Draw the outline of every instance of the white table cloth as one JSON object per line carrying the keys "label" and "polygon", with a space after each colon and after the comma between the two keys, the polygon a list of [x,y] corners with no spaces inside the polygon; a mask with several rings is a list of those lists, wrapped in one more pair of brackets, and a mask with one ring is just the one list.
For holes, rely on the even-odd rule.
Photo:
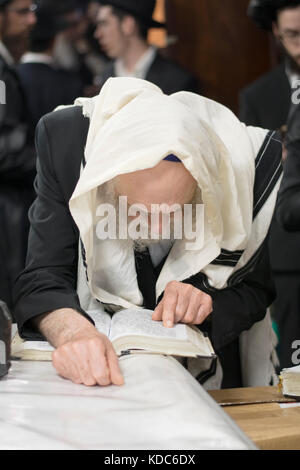
{"label": "white table cloth", "polygon": [[0,381],[0,449],[82,449],[135,450],[139,449],[156,450],[244,449],[255,449],[255,447],[178,361],[171,357],[147,355],[121,357],[120,364],[125,380],[125,386],[89,387],[74,384],[59,377],[50,362],[35,362],[13,361],[9,374]]}

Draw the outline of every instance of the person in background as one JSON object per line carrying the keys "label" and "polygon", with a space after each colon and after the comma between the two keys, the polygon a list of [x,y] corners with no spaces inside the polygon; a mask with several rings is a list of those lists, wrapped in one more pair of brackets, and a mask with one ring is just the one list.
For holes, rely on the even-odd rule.
{"label": "person in background", "polygon": [[168,95],[182,90],[195,92],[199,92],[197,81],[182,68],[161,56],[157,49],[148,44],[147,37],[149,28],[161,28],[165,25],[152,19],[156,1],[154,0],[114,0],[100,0],[100,6],[98,16],[98,25],[95,35],[104,51],[113,61],[107,68],[102,77],[102,85],[110,77],[134,77],[144,79],[157,85]]}
{"label": "person in background", "polygon": [[[277,213],[276,213],[278,221],[286,231],[291,232],[300,231],[300,104],[291,113],[288,124],[288,129],[285,142],[287,157],[284,163],[284,175],[278,197]],[[300,337],[300,313],[298,309],[298,314],[292,315],[287,315],[282,322],[281,327],[282,334],[287,340],[285,347],[290,358],[296,348],[295,341],[299,341]],[[300,291],[293,290],[293,279],[285,278],[285,290],[298,298]]]}
{"label": "person in background", "polygon": [[[300,0],[256,0],[250,2],[249,15],[260,26],[268,30],[272,30],[281,48],[284,59],[280,65],[242,91],[240,97],[240,118],[248,125],[258,126],[266,128],[276,129],[286,125],[289,113],[293,106],[292,101],[292,90],[293,82],[300,74]],[[300,232],[288,233],[274,218],[271,226],[269,243],[270,259],[277,292],[277,297],[272,307],[272,313],[279,336],[279,346],[278,350],[281,368],[292,366],[292,338],[299,332],[300,290]]]}
{"label": "person in background", "polygon": [[56,42],[54,50],[54,57],[56,62],[60,68],[69,72],[78,74],[82,80],[83,88],[92,86],[94,83],[94,70],[87,59],[88,52],[87,51],[86,37],[89,26],[89,20],[87,14],[87,10],[88,4],[74,0],[45,0],[56,12],[66,22],[67,26],[59,35]]}
{"label": "person in background", "polygon": [[40,118],[47,113],[53,111],[57,106],[72,104],[77,97],[82,95],[82,83],[78,74],[65,71],[57,67],[54,58],[54,49],[58,34],[67,27],[66,22],[60,17],[56,15],[54,10],[43,1],[39,1],[37,12],[37,22],[30,34],[30,40],[29,51],[22,58],[21,63],[18,67],[18,72],[20,80],[26,96],[31,120],[34,129]]}
{"label": "person in background", "polygon": [[[30,31],[36,20],[35,15],[36,5],[30,1],[14,1],[6,10],[5,20],[3,26],[6,29],[3,33],[3,41],[10,54],[16,63],[18,63],[21,57],[26,51],[28,48],[28,44]],[[28,5],[30,6],[28,10]]]}
{"label": "person in background", "polygon": [[85,89],[85,96],[94,96],[99,93],[102,80],[101,78],[110,61],[109,59],[100,46],[99,42],[95,36],[95,32],[97,27],[97,17],[99,8],[99,4],[97,0],[88,1],[86,12],[86,16],[88,20],[88,27],[84,38],[80,42],[80,48],[85,54],[85,64],[89,67],[93,74],[93,85]]}
{"label": "person in background", "polygon": [[262,28],[273,32],[282,53],[283,59],[280,65],[275,68],[241,91],[240,96],[240,117],[246,124],[273,129],[278,129],[286,125],[291,106],[292,85],[295,80],[300,78],[300,0],[252,0],[249,5],[248,14],[254,21],[258,25]]}
{"label": "person in background", "polygon": [[15,69],[15,62],[5,43],[13,38],[17,38],[29,32],[34,25],[36,20],[33,3],[29,0],[0,0],[0,72],[1,88],[0,121],[0,205],[1,241],[0,256],[6,260],[1,261],[0,279],[1,291],[0,296],[10,307],[12,282],[19,272],[24,267],[27,245],[28,231],[29,227],[27,213],[34,198],[33,181],[35,174],[35,154],[33,138],[28,123],[28,115],[24,98]]}
{"label": "person in background", "polygon": [[[286,150],[287,154],[287,158],[284,164],[284,174],[278,197],[277,218],[279,222],[286,230],[291,231],[300,230],[300,104],[294,110],[290,117],[288,124],[288,129],[285,141]],[[300,337],[300,329],[299,331],[299,339]]]}

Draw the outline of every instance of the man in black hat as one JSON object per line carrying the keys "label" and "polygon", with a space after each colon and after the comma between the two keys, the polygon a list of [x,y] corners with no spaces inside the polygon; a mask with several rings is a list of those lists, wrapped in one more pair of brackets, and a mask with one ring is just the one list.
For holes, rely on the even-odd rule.
{"label": "man in black hat", "polygon": [[264,127],[270,129],[277,129],[286,124],[291,105],[291,101],[292,89],[294,81],[300,78],[300,0],[251,0],[248,11],[249,16],[262,28],[272,31],[280,46],[283,53],[284,59],[281,64],[249,86],[242,91],[240,97],[240,117],[246,124]]}
{"label": "man in black hat", "polygon": [[37,18],[37,22],[30,34],[29,46],[29,50],[22,58],[21,63],[18,67],[18,72],[26,97],[28,105],[30,117],[34,128],[42,116],[54,110],[57,106],[72,104],[77,97],[83,95],[83,84],[78,74],[60,69],[55,62],[54,55],[54,50],[58,34],[68,27],[67,23],[61,16],[57,14],[54,8],[46,2],[39,1],[36,13]]}
{"label": "man in black hat", "polygon": [[[272,31],[279,43],[284,55],[284,60],[280,65],[262,77],[242,91],[240,97],[240,117],[247,125],[251,125],[274,129],[279,128],[287,123],[289,112],[294,106],[292,102],[293,82],[300,78],[300,0],[251,0],[248,12],[250,17],[262,28]],[[277,223],[274,217],[271,228],[269,247],[271,264],[276,285],[277,297],[273,307],[273,316],[277,324],[280,338],[279,351],[281,368],[292,366],[292,342],[300,337],[299,324],[300,298],[299,300],[300,282],[300,232],[289,233]]]}
{"label": "man in black hat", "polygon": [[197,92],[198,88],[196,80],[179,66],[162,57],[156,49],[148,44],[147,37],[149,28],[161,28],[165,25],[152,19],[155,6],[155,0],[100,0],[100,6],[98,16],[98,26],[95,35],[104,51],[114,62],[108,66],[101,78],[101,86],[110,77],[130,76],[147,80],[157,85],[168,95],[182,90]]}
{"label": "man in black hat", "polygon": [[10,305],[11,301],[10,285],[13,279],[24,265],[26,251],[28,227],[27,211],[34,197],[34,193],[32,185],[35,172],[35,155],[32,135],[30,135],[25,104],[19,81],[15,71],[14,59],[5,44],[6,40],[23,35],[30,30],[35,22],[35,16],[31,0],[0,0],[0,78],[1,82],[0,117],[0,218],[1,229],[0,238],[0,256],[7,258],[1,263],[0,282],[0,297]]}

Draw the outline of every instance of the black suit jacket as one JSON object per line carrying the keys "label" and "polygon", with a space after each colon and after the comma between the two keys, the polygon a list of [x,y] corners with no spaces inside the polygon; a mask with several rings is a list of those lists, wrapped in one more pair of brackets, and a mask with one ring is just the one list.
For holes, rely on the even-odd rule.
{"label": "black suit jacket", "polygon": [[4,215],[5,211],[4,207],[0,204],[0,224],[1,228],[0,235],[0,300],[4,300],[11,307],[11,281],[9,273],[7,256],[8,252],[8,242],[9,238],[7,233]]}
{"label": "black suit jacket", "polygon": [[[154,60],[145,78],[148,81],[153,83],[163,90],[163,92],[168,95],[181,91],[188,91],[198,93],[199,91],[199,85],[196,79],[178,65],[164,58],[157,52]],[[105,70],[101,79],[101,86],[105,83],[108,78],[115,77],[114,65],[112,62]]]}
{"label": "black suit jacket", "polygon": [[38,122],[42,116],[51,112],[57,107],[61,105],[67,105],[72,104],[77,97],[82,95],[83,87],[81,80],[77,75],[69,72],[57,69],[45,63],[26,63],[18,65],[18,74],[25,94],[33,128],[35,128]]}
{"label": "black suit jacket", "polygon": [[248,125],[251,125],[276,130],[287,123],[289,111],[291,106],[291,89],[289,81],[285,71],[285,65],[283,63],[241,91],[240,96],[240,111],[239,115],[240,119]]}
{"label": "black suit jacket", "polygon": [[[38,315],[62,308],[72,308],[87,316],[81,307],[76,293],[79,233],[70,213],[68,203],[79,179],[81,162],[82,164],[89,123],[88,119],[83,117],[81,107],[73,107],[44,116],[38,125],[36,139],[38,156],[36,186],[37,198],[32,207],[29,214],[31,226],[26,268],[17,279],[15,287],[15,314],[21,336],[25,338],[40,338],[33,328],[30,320]],[[242,331],[249,329],[254,323],[263,319],[265,315],[266,307],[271,304],[274,298],[274,288],[271,278],[267,249],[263,249],[252,272],[248,273],[242,282],[235,286],[221,290],[209,289],[205,286],[206,277],[201,273],[184,281],[210,294],[213,299],[213,313],[203,327],[209,332],[214,346],[220,357],[229,357],[227,368],[229,372],[238,369],[238,337]],[[159,270],[153,268],[147,255],[143,260],[136,259],[138,283],[143,295],[145,308],[153,308],[156,303],[154,294],[155,286]],[[233,386],[238,382],[229,382]]]}
{"label": "black suit jacket", "polygon": [[278,201],[277,217],[281,225],[288,231],[300,231],[300,105],[298,105],[291,116],[289,123],[287,136],[286,140],[286,144],[288,155],[284,165],[284,174],[281,187],[279,192]]}
{"label": "black suit jacket", "polygon": [[[240,99],[240,119],[248,125],[257,126],[270,129],[278,129],[283,125],[287,124],[289,112],[291,107],[291,89],[289,81],[285,71],[285,66],[282,64],[270,72],[259,79],[241,92]],[[274,272],[300,272],[300,233],[291,234],[286,232],[283,227],[279,225],[275,217],[274,217],[271,228],[269,245],[271,262],[272,268]]]}

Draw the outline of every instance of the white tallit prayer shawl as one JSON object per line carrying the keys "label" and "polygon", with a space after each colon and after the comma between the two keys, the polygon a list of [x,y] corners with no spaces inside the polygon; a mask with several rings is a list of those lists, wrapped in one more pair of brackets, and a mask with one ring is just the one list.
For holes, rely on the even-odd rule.
{"label": "white tallit prayer shawl", "polygon": [[[230,110],[213,101],[189,92],[180,92],[170,96],[165,96],[158,87],[146,81],[132,78],[114,78],[108,80],[97,98],[79,99],[74,104],[83,106],[83,114],[91,119],[85,151],[86,164],[70,201],[70,210],[79,230],[83,248],[84,260],[80,259],[78,289],[82,307],[89,310],[96,298],[100,303],[126,308],[135,306],[142,308],[143,298],[138,286],[133,250],[125,249],[119,240],[100,240],[96,238],[97,208],[101,201],[98,189],[102,184],[121,174],[153,167],[170,154],[176,155],[196,180],[201,191],[205,209],[204,240],[199,243],[196,250],[189,251],[185,250],[185,240],[176,240],[169,254],[157,281],[156,290],[157,300],[164,290],[167,283],[173,280],[182,281],[200,272],[206,274],[206,288],[221,289],[240,282],[253,266],[267,236],[274,209],[281,176],[280,158],[269,158],[274,145],[278,154],[277,134],[259,128],[245,127]],[[271,358],[274,348],[274,338],[269,313],[264,320],[256,324],[248,331],[243,332],[240,338],[241,360],[244,386],[268,385],[275,374]],[[220,386],[222,375],[219,369],[209,387]],[[85,264],[86,273],[82,268]]]}

